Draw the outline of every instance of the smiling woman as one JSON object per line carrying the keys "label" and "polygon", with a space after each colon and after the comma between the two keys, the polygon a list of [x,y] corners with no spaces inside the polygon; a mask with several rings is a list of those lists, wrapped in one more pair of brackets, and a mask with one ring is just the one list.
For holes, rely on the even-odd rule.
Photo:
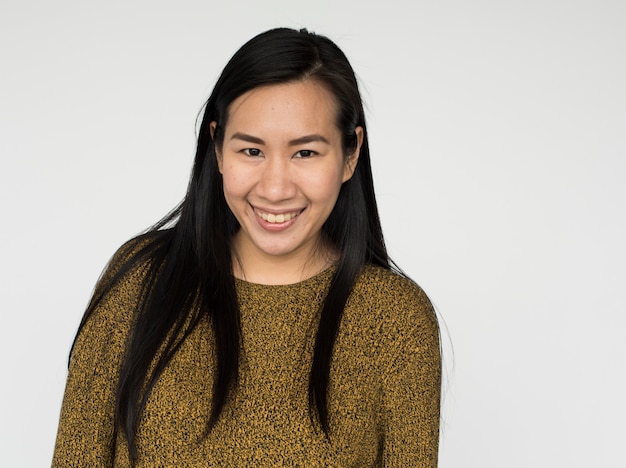
{"label": "smiling woman", "polygon": [[180,206],[144,234],[126,243],[114,256],[98,285],[75,338],[52,466],[437,466],[440,381],[440,358],[437,321],[428,298],[418,286],[394,268],[386,253],[375,200],[364,112],[354,73],[343,52],[329,39],[303,30],[277,29],[263,33],[246,43],[226,65],[207,103],[200,131],[195,162],[187,194]]}

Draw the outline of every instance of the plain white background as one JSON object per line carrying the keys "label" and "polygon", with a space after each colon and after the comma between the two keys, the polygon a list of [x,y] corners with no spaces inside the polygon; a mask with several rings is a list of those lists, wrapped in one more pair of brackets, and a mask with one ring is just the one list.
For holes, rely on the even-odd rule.
{"label": "plain white background", "polygon": [[625,268],[626,134],[626,3],[620,0],[430,1],[205,1],[111,1],[107,2],[4,0],[0,4],[0,192],[3,208],[0,259],[1,316],[0,465],[8,467],[49,466],[64,385],[68,350],[93,286],[106,261],[119,245],[160,218],[183,197],[193,156],[196,116],[226,61],[242,43],[262,30],[277,26],[305,27],[330,36],[343,48],[358,73],[367,107],[376,185],[389,251],[402,267],[427,290],[445,320],[454,349],[454,366],[449,343],[446,347],[447,380],[440,454],[441,467],[624,467],[626,332]]}

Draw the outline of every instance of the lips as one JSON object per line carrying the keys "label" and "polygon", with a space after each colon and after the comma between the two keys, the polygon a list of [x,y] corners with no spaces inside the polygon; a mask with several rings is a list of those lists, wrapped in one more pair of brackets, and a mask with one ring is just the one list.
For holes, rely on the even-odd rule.
{"label": "lips", "polygon": [[266,222],[273,224],[278,224],[286,222],[291,220],[298,216],[303,210],[292,211],[288,212],[274,213],[266,212],[255,207],[254,211],[257,216],[261,218]]}

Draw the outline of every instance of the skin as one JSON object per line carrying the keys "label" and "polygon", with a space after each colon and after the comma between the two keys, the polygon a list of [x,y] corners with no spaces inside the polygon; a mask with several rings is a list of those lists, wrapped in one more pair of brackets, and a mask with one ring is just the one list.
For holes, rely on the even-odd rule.
{"label": "skin", "polygon": [[[315,275],[329,266],[336,258],[336,253],[322,242],[322,227],[334,207],[342,184],[353,176],[363,137],[363,128],[356,128],[358,145],[353,154],[343,154],[340,131],[336,124],[337,104],[333,94],[314,80],[304,80],[291,83],[259,87],[244,94],[231,103],[222,147],[217,150],[218,165],[223,178],[225,200],[241,225],[233,244],[236,261],[234,265],[235,276],[252,282],[266,284],[291,284]],[[213,121],[211,127],[213,132],[217,124]]]}

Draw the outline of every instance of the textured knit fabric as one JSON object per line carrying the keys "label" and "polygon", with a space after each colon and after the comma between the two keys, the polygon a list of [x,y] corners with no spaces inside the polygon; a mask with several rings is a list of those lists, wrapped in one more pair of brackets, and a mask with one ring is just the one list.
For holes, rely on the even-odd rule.
{"label": "textured knit fabric", "polygon": [[[344,312],[333,355],[329,390],[330,440],[313,428],[309,417],[307,388],[319,307],[330,284],[332,268],[298,284],[276,286],[260,285],[237,280],[243,342],[239,386],[214,429],[206,438],[202,438],[210,412],[215,353],[211,328],[207,319],[191,334],[165,370],[150,396],[137,433],[138,467],[193,467],[222,466],[266,467],[289,466],[316,467],[436,467],[438,450],[440,380],[440,360],[437,322],[428,298],[415,283],[382,268],[367,266],[360,275]],[[52,467],[130,467],[126,442],[113,425],[116,382],[141,278],[137,272],[115,287],[95,312],[78,337],[71,360]]]}

